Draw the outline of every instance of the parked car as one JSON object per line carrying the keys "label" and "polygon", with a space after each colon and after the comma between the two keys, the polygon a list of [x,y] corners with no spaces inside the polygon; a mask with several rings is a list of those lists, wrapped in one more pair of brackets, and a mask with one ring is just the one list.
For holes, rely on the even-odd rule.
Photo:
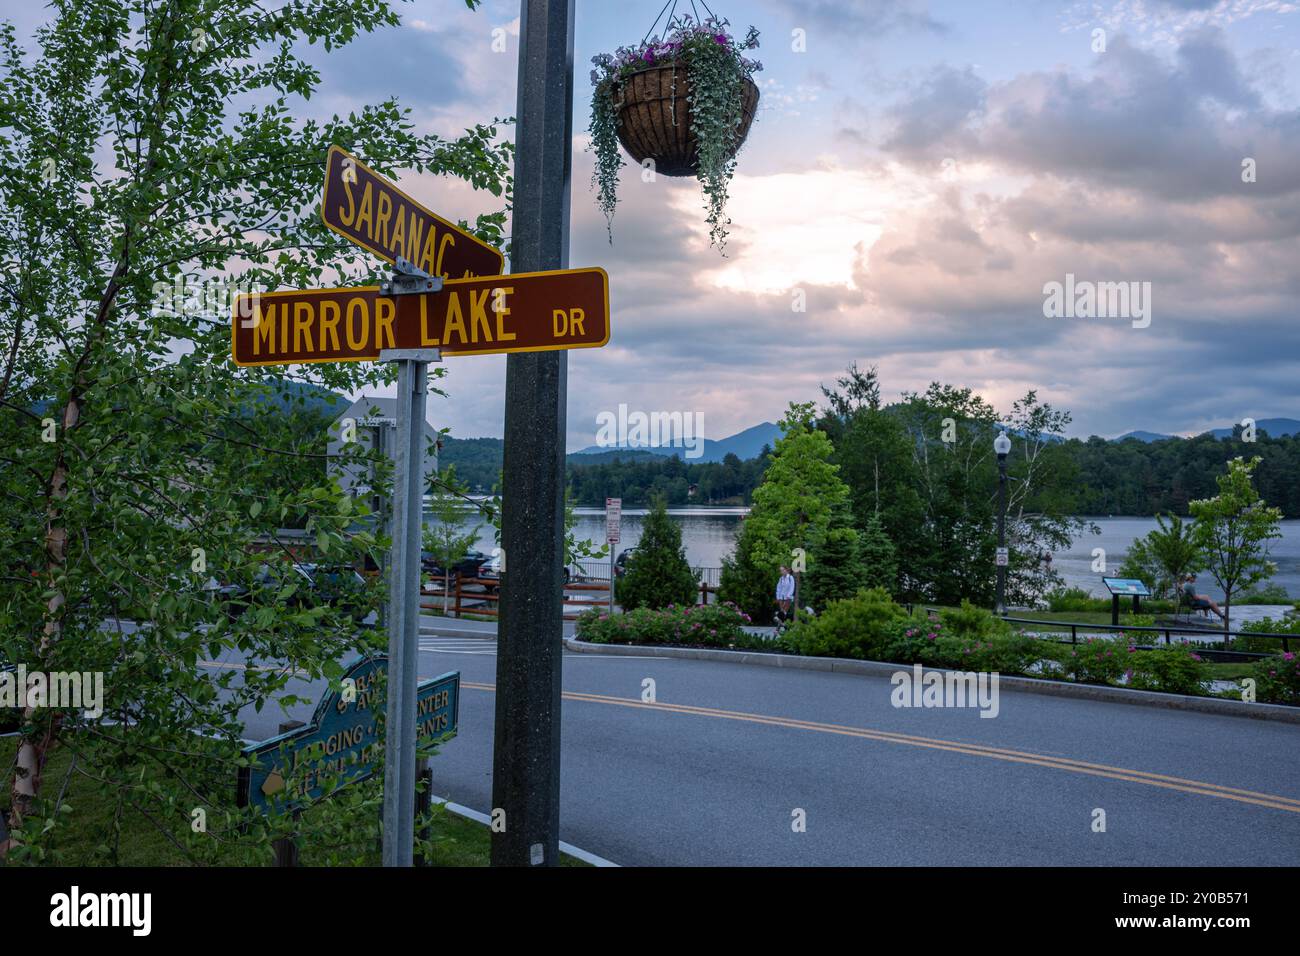
{"label": "parked car", "polygon": [[[347,610],[359,620],[368,614],[362,603],[367,581],[352,566],[311,563],[294,563],[289,565],[291,580],[297,579],[298,587],[286,602],[292,607],[318,606],[322,604]],[[252,588],[236,583],[221,584],[216,576],[210,578],[204,589],[226,607],[227,614],[233,619],[243,613],[252,602],[253,591],[268,589],[279,590],[283,582],[274,575],[269,564],[263,564],[253,578]]]}
{"label": "parked car", "polygon": [[[502,552],[498,551],[480,568],[479,577],[489,581],[499,581],[502,561]],[[570,564],[563,569],[563,581],[566,586],[571,580],[581,575],[582,571],[576,564]],[[487,587],[489,591],[494,591],[499,585],[490,583]]]}
{"label": "parked car", "polygon": [[625,549],[617,556],[614,567],[614,575],[616,579],[622,577],[626,572],[628,563],[637,550],[635,547]]}
{"label": "parked car", "polygon": [[[453,564],[450,570],[453,577],[475,578],[480,576],[480,570],[490,557],[476,550],[471,550],[461,559]],[[446,574],[438,558],[430,552],[422,552],[421,559],[422,569],[425,574],[438,578],[445,578]]]}

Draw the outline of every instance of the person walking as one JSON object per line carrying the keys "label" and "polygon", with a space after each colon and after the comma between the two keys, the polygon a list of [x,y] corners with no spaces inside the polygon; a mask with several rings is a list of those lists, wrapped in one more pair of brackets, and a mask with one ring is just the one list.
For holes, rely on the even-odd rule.
{"label": "person walking", "polygon": [[782,565],[780,569],[780,576],[777,583],[775,596],[778,607],[778,622],[783,622],[789,619],[791,606],[795,592],[795,579],[789,567]]}

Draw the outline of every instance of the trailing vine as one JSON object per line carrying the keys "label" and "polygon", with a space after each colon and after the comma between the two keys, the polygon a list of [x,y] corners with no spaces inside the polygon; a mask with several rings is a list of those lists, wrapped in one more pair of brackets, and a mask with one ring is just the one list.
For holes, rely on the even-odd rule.
{"label": "trailing vine", "polygon": [[677,116],[676,70],[684,65],[688,84],[691,133],[697,143],[698,165],[696,173],[704,193],[711,242],[724,252],[730,221],[726,214],[729,185],[736,169],[735,156],[743,114],[745,84],[762,65],[743,54],[759,46],[759,32],[751,26],[744,40],[739,42],[727,32],[728,21],[712,17],[698,22],[688,15],[672,21],[663,40],[656,36],[638,45],[594,57],[591,78],[594,89],[589,132],[596,161],[592,181],[598,205],[605,216],[611,244],[619,175],[624,164],[619,141],[620,110],[626,78],[639,70],[669,64],[675,69],[671,115]]}

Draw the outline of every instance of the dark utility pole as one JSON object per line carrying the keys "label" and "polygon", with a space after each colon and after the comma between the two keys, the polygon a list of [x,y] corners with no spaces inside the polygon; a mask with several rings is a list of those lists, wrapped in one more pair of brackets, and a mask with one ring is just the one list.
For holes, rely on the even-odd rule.
{"label": "dark utility pole", "polygon": [[[493,827],[490,862],[495,866],[555,865],[558,861],[560,730],[563,604],[564,464],[566,421],[567,355],[562,351],[509,354],[505,402],[502,543],[504,558],[499,616],[492,816],[504,811],[503,830]],[[568,268],[569,246],[575,0],[521,0],[521,15],[511,272],[518,273]]]}

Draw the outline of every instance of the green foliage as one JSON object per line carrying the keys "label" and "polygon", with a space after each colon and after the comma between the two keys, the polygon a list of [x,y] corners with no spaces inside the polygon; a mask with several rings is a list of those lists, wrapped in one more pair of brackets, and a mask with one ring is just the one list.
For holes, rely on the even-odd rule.
{"label": "green foliage", "polygon": [[1134,651],[1128,655],[1128,677],[1127,686],[1136,689],[1189,695],[1204,694],[1209,675],[1202,659],[1186,642],[1150,650]]}
{"label": "green foliage", "polygon": [[822,387],[828,401],[817,427],[831,438],[843,480],[848,483],[856,526],[865,533],[876,520],[894,547],[898,570],[895,588],[903,598],[953,605],[964,598],[989,606],[994,600],[998,469],[991,443],[1003,426],[1014,439],[1009,459],[1008,532],[1008,599],[1012,604],[1031,604],[1062,581],[1040,556],[1065,547],[1084,524],[1073,517],[1076,471],[1070,459],[1061,453],[1058,439],[1071,418],[1028,394],[1003,415],[970,390],[933,382],[923,394],[909,393],[897,404],[882,408],[876,369],[861,371],[855,364],[833,389]]}
{"label": "green foliage", "polygon": [[1126,638],[1121,637],[1113,639],[1089,638],[1071,646],[1060,655],[1060,660],[1068,677],[1079,682],[1101,684],[1115,683],[1128,668],[1130,660],[1134,653]]}
{"label": "green foliage", "polygon": [[946,626],[949,633],[959,637],[983,640],[1011,634],[1011,628],[1006,622],[990,611],[976,606],[964,599],[959,607],[944,609],[941,614],[941,622]]}
{"label": "green foliage", "polygon": [[693,606],[670,606],[662,609],[642,608],[612,616],[595,609],[584,612],[577,621],[577,636],[581,640],[596,644],[651,644],[732,648],[770,648],[770,642],[743,629],[751,620],[737,608],[728,604]]}
{"label": "green foliage", "polygon": [[1111,600],[1104,598],[1094,597],[1084,590],[1077,588],[1061,589],[1050,592],[1046,597],[1049,609],[1053,612],[1105,612],[1111,610]]}
{"label": "green foliage", "polygon": [[612,240],[612,220],[617,202],[618,175],[623,165],[617,133],[619,122],[618,110],[626,78],[639,70],[666,65],[674,67],[674,95],[670,109],[676,110],[676,71],[680,69],[690,96],[683,98],[691,113],[691,134],[697,144],[698,160],[697,176],[705,193],[711,242],[724,251],[729,221],[725,214],[728,186],[734,173],[738,134],[743,116],[743,84],[761,65],[743,55],[758,46],[758,33],[752,26],[744,40],[738,42],[726,32],[727,21],[710,18],[697,24],[689,15],[672,20],[663,41],[657,36],[641,44],[594,57],[591,78],[594,87],[589,132],[596,159],[592,182]]}
{"label": "green foliage", "polygon": [[858,547],[859,557],[864,570],[864,584],[868,587],[880,587],[895,594],[898,587],[898,566],[897,549],[885,531],[879,515],[872,514],[867,519],[859,537]]}
{"label": "green foliage", "polygon": [[1225,630],[1230,627],[1230,610],[1233,594],[1266,580],[1277,568],[1268,558],[1267,542],[1282,536],[1278,526],[1281,516],[1279,509],[1266,506],[1253,484],[1252,475],[1261,459],[1257,457],[1248,462],[1241,458],[1230,460],[1227,473],[1217,478],[1219,494],[1213,498],[1189,502],[1189,509],[1196,520],[1193,532],[1195,543],[1204,556],[1204,565],[1224,593]]}
{"label": "green foliage", "polygon": [[657,609],[673,605],[689,605],[693,603],[698,589],[697,579],[685,557],[680,528],[669,516],[663,501],[659,499],[646,517],[640,539],[628,562],[625,574],[617,584],[616,599],[625,610],[642,607]]}
{"label": "green foliage", "polygon": [[882,588],[859,591],[853,598],[831,602],[817,617],[800,619],[786,635],[795,652],[805,655],[877,660],[885,659],[885,652],[895,634],[895,625],[908,615]]}
{"label": "green foliage", "polygon": [[1288,652],[1259,661],[1254,664],[1251,675],[1256,682],[1256,691],[1257,699],[1262,702],[1279,704],[1300,705],[1300,655],[1293,652]]}
{"label": "green foliage", "polygon": [[1177,515],[1168,516],[1156,515],[1157,527],[1142,538],[1135,539],[1119,572],[1119,576],[1142,580],[1156,598],[1177,600],[1180,583],[1186,574],[1203,568],[1205,557],[1194,535],[1192,524],[1183,522]]}
{"label": "green foliage", "polygon": [[937,616],[929,614],[919,607],[913,614],[895,622],[885,648],[885,659],[910,664],[914,663],[937,664],[941,657],[937,642],[944,634],[944,626]]}
{"label": "green foliage", "polygon": [[965,671],[980,671],[1013,674],[1024,673],[1030,664],[1039,658],[1042,652],[1038,642],[1031,638],[1007,632],[987,634],[983,636],[953,634],[939,635],[936,641],[934,664]]}
{"label": "green foliage", "polygon": [[1260,587],[1256,587],[1238,596],[1235,603],[1239,605],[1289,605],[1293,603],[1289,594],[1283,585],[1271,583]]}
{"label": "green foliage", "polygon": [[447,611],[453,565],[465,558],[476,542],[482,525],[476,523],[468,530],[462,530],[468,492],[467,486],[457,478],[454,465],[449,465],[431,481],[425,513],[431,517],[422,528],[422,548],[433,555],[443,570],[443,612]]}
{"label": "green foliage", "polygon": [[801,605],[822,609],[831,601],[851,598],[860,590],[868,586],[867,569],[862,561],[858,534],[852,527],[830,528],[820,550],[808,555],[809,570],[804,578],[799,600]]}
{"label": "green foliage", "polygon": [[766,567],[760,567],[754,562],[752,549],[743,546],[744,532],[743,526],[736,551],[732,556],[724,557],[721,568],[718,595],[720,600],[737,605],[751,615],[756,623],[766,625],[773,621],[776,608],[774,599],[776,578]]}
{"label": "green foliage", "polygon": [[[1242,633],[1233,642],[1242,650],[1250,652],[1275,653],[1282,649],[1282,642],[1278,639],[1253,636],[1255,634],[1275,634],[1300,635],[1300,615],[1289,615],[1279,619],[1267,617],[1259,620],[1244,623],[1240,629]],[[1296,642],[1290,642],[1293,647]]]}
{"label": "green foliage", "polygon": [[[6,761],[3,780],[25,837],[77,811],[56,807],[59,781],[35,775],[47,747],[67,747],[104,796],[125,808],[144,807],[162,832],[187,824],[194,805],[225,806],[245,730],[241,710],[297,703],[289,681],[337,678],[339,663],[383,645],[383,635],[340,608],[295,600],[301,593],[281,528],[300,527],[309,542],[306,556],[333,565],[361,567],[387,549],[365,504],[344,494],[326,469],[323,420],[307,412],[310,388],[354,393],[392,380],[391,367],[363,362],[294,367],[279,381],[230,363],[231,308],[220,296],[179,303],[166,294],[177,281],[239,283],[243,290],[367,284],[382,266],[324,227],[318,209],[324,160],[330,144],[346,146],[383,173],[404,169],[459,178],[508,202],[512,151],[493,126],[476,126],[454,141],[414,133],[410,116],[393,99],[320,121],[297,118],[318,83],[318,67],[302,58],[314,42],[330,51],[360,34],[399,23],[390,5],[374,0],[299,0],[269,16],[257,6],[76,0],[52,6],[31,50],[22,48],[11,25],[0,26],[0,163],[0,259],[14,276],[0,296],[0,490],[0,658],[43,671],[102,672],[113,735],[62,712],[41,709],[23,729],[16,764]],[[250,588],[249,607],[231,615],[204,588],[211,581]],[[384,462],[354,443],[337,464],[373,465],[381,484],[391,475]],[[473,227],[487,241],[501,241],[502,201]],[[226,837],[265,850],[268,832],[255,826]],[[381,580],[365,587],[362,610],[374,611],[386,600]],[[203,666],[230,654],[249,665],[245,671]],[[201,765],[184,760],[198,738],[208,741]],[[104,860],[116,859],[116,842],[108,841]]]}
{"label": "green foliage", "polygon": [[810,566],[815,566],[832,527],[843,527],[847,517],[848,489],[838,476],[838,467],[829,461],[833,450],[826,435],[809,427],[810,406],[793,405],[782,424],[786,433],[779,439],[761,485],[754,493],[754,503],[738,537],[734,560],[724,562],[719,596],[741,606],[758,619],[770,615],[780,566],[794,564],[797,548],[812,556]]}

